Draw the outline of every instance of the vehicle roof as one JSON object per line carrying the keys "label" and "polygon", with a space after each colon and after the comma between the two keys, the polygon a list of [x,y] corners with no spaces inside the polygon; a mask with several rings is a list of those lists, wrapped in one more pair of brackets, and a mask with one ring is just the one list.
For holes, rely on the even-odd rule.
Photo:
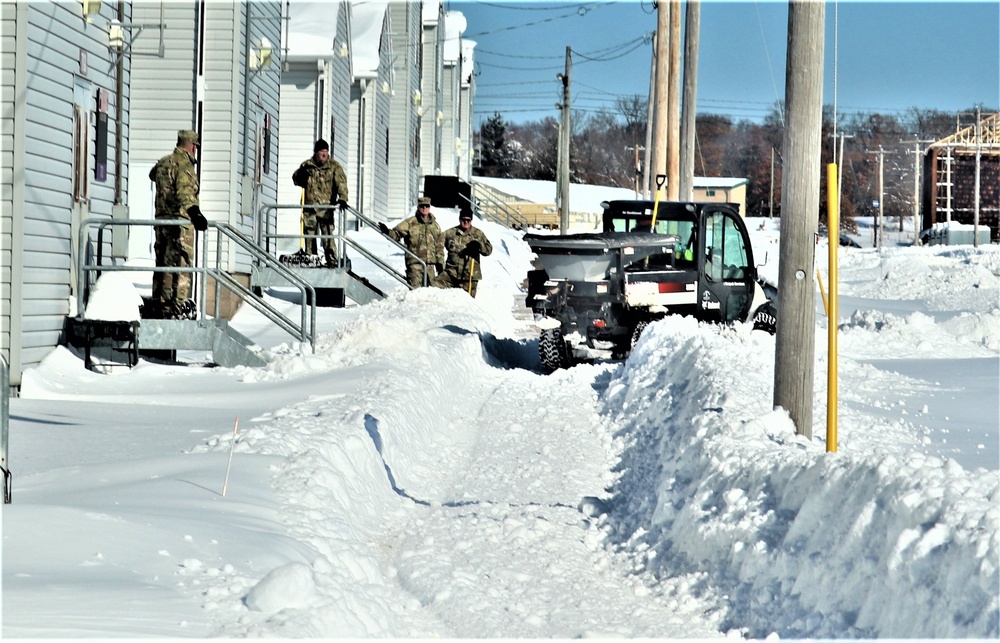
{"label": "vehicle roof", "polygon": [[657,204],[654,200],[612,200],[605,203],[604,217],[635,218],[644,218],[652,216],[655,207],[657,219],[695,220],[697,212],[707,206],[728,206],[736,209],[736,204],[712,202],[683,202],[661,201]]}

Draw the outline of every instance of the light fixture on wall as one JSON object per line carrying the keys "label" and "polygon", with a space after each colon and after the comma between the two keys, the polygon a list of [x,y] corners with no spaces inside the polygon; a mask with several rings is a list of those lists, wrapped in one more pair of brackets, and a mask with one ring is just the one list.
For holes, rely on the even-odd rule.
{"label": "light fixture on wall", "polygon": [[341,43],[337,50],[339,57],[344,58],[348,57],[349,53],[348,47],[346,43]]}
{"label": "light fixture on wall", "polygon": [[121,53],[125,46],[125,38],[124,29],[122,23],[116,19],[110,22],[108,33],[108,45],[110,50]]}
{"label": "light fixture on wall", "polygon": [[388,94],[389,93],[391,89],[390,85],[387,81],[383,81],[381,85],[381,92],[384,93]]}
{"label": "light fixture on wall", "polygon": [[249,68],[252,70],[265,69],[271,66],[272,62],[272,49],[271,44],[266,37],[262,37],[258,48],[251,51],[249,63]]}
{"label": "light fixture on wall", "polygon": [[413,101],[413,105],[419,107],[422,103],[422,93],[418,90],[414,90],[412,99]]}
{"label": "light fixture on wall", "polygon": [[438,126],[442,125],[444,121],[444,115],[442,111],[438,111],[437,113],[436,120]]}
{"label": "light fixture on wall", "polygon": [[82,13],[88,22],[92,22],[92,16],[101,14],[102,0],[82,0]]}

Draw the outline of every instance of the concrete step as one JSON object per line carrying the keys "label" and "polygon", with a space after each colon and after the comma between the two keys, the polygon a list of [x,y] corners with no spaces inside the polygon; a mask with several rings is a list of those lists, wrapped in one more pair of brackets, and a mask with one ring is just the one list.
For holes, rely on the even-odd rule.
{"label": "concrete step", "polygon": [[239,366],[263,367],[267,362],[259,353],[259,349],[254,343],[234,329],[230,327],[228,321],[220,319],[186,320],[167,320],[145,319],[140,321],[138,332],[138,350],[192,350],[211,351],[213,360],[216,364],[226,367]]}

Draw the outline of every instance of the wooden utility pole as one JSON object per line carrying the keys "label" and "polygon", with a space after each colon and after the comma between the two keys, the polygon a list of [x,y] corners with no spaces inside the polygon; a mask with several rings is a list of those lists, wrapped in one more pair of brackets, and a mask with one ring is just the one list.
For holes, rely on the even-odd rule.
{"label": "wooden utility pole", "polygon": [[816,315],[813,274],[821,175],[821,136],[825,5],[820,2],[793,0],[789,3],[786,85],[787,123],[783,140],[783,167],[779,278],[779,299],[774,372],[774,406],[787,410],[799,434],[812,438]]}
{"label": "wooden utility pole", "polygon": [[656,175],[666,175],[667,166],[667,146],[668,103],[668,73],[669,49],[669,27],[670,5],[669,0],[657,0],[656,65],[656,77],[654,99],[654,126],[651,165],[649,173],[649,189],[654,198],[658,190],[655,179]]}
{"label": "wooden utility pole", "polygon": [[775,151],[772,145],[771,150],[770,181],[769,204],[769,218],[773,218],[774,192],[774,159]]}
{"label": "wooden utility pole", "polygon": [[920,141],[915,141],[914,158],[914,199],[913,210],[914,232],[914,246],[920,246],[920,234],[921,230],[920,219],[920,168],[921,164]]}
{"label": "wooden utility pole", "polygon": [[973,247],[979,248],[980,200],[981,174],[981,150],[982,146],[981,113],[981,108],[977,105],[976,114],[976,126],[975,130],[976,140],[976,144],[974,194],[974,215],[973,238]]}
{"label": "wooden utility pole", "polygon": [[875,226],[873,226],[874,244],[878,249],[882,249],[884,228],[883,224],[884,192],[884,156],[887,152],[880,146],[878,151],[868,151],[869,154],[877,154],[879,157],[879,194],[877,202],[878,208],[876,217],[877,221]]}
{"label": "wooden utility pole", "polygon": [[666,172],[667,176],[667,201],[679,201],[680,185],[680,116],[681,82],[680,62],[681,56],[681,16],[679,0],[670,0],[670,42],[668,68],[668,107]]}
{"label": "wooden utility pole", "polygon": [[652,149],[653,132],[655,120],[655,114],[654,110],[656,89],[656,71],[657,65],[656,61],[657,43],[659,39],[654,33],[651,58],[649,90],[647,104],[647,121],[642,182],[643,198],[649,199],[651,195],[650,188],[652,181],[650,170]]}
{"label": "wooden utility pole", "polygon": [[570,86],[571,48],[566,46],[565,73],[556,76],[563,82],[563,96],[561,108],[560,145],[559,155],[560,159],[559,166],[559,194],[560,232],[564,235],[568,233],[570,205],[569,190],[571,138],[570,105]]}
{"label": "wooden utility pole", "polygon": [[696,127],[696,103],[698,58],[700,23],[700,0],[687,0],[685,22],[684,45],[683,100],[682,107],[679,196],[680,200],[689,201],[693,200],[693,184],[695,161]]}

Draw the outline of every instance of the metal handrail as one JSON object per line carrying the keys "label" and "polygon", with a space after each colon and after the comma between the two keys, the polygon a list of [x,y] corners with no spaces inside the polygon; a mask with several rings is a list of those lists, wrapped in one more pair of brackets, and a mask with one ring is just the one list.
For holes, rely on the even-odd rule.
{"label": "metal handrail", "polygon": [[[332,240],[337,246],[337,256],[343,259],[345,247],[349,246],[356,250],[382,270],[408,288],[413,288],[406,279],[405,275],[365,248],[356,241],[346,236],[346,221],[348,213],[378,231],[378,221],[372,219],[350,206],[342,211],[336,203],[331,205],[314,205],[308,207],[320,210],[338,209],[338,220],[333,234],[329,235],[282,234],[268,233],[258,229],[258,244],[270,253],[271,240],[288,239],[307,239]],[[382,236],[389,241],[406,256],[412,257],[423,266],[424,286],[427,286],[428,274],[426,262],[410,250],[403,244],[379,231]],[[265,216],[270,210],[289,209],[303,209],[303,204],[267,204],[260,207],[260,220],[265,220]]]}
{"label": "metal handrail", "polygon": [[[520,217],[516,212],[503,203],[498,201],[486,194],[478,194],[482,191],[478,189],[474,199],[467,197],[463,194],[458,194],[472,209],[482,217],[510,228],[514,228],[512,222],[520,227],[521,230],[527,230],[527,220]],[[483,207],[483,203],[493,208],[493,210]],[[498,215],[494,210],[502,212],[503,216]]]}
{"label": "metal handrail", "polygon": [[8,456],[9,424],[9,406],[10,386],[9,365],[5,356],[0,353],[0,403],[0,470],[3,476],[4,484],[4,504],[10,504],[11,500],[12,484],[12,478],[9,467]]}
{"label": "metal handrail", "polygon": [[[224,281],[218,277],[223,275],[228,286],[230,281],[239,288],[230,287],[231,291],[241,294],[242,298],[275,323],[294,336],[298,329],[300,341],[309,341],[312,348],[315,349],[317,330],[316,321],[317,309],[316,296],[314,287],[260,248],[253,240],[231,225],[224,223],[217,223],[213,225],[223,234],[238,244],[253,257],[275,271],[300,291],[304,305],[300,306],[301,323],[297,328],[286,316],[220,269],[217,275],[213,275],[219,281]],[[221,234],[217,239],[216,263],[221,256]],[[306,304],[309,308],[309,323],[307,332],[306,319]],[[216,294],[216,317],[219,312],[218,288]]]}
{"label": "metal handrail", "polygon": [[[187,273],[200,276],[202,280],[209,277],[239,296],[281,328],[304,343],[307,339],[315,350],[316,332],[316,315],[315,292],[313,287],[257,247],[251,239],[228,224],[209,221],[209,228],[217,230],[217,249],[214,269],[207,266],[173,267],[114,265],[103,265],[103,233],[106,228],[116,226],[167,226],[190,225],[190,221],[183,219],[131,220],[115,220],[103,218],[88,218],[81,223],[79,235],[77,305],[78,314],[83,314],[85,307],[84,296],[87,272],[142,272]],[[307,326],[305,307],[301,308],[301,322],[297,327],[289,318],[245,287],[234,280],[218,266],[221,259],[221,238],[224,235],[242,247],[250,254],[273,267],[301,293],[303,301],[311,304],[311,315]],[[85,258],[89,237],[87,232],[94,225],[98,230],[96,263],[87,263]],[[201,236],[202,257],[208,257],[208,233]],[[221,304],[219,288],[215,289],[214,310],[218,319]],[[200,297],[199,312],[202,317],[206,316],[207,301]]]}

